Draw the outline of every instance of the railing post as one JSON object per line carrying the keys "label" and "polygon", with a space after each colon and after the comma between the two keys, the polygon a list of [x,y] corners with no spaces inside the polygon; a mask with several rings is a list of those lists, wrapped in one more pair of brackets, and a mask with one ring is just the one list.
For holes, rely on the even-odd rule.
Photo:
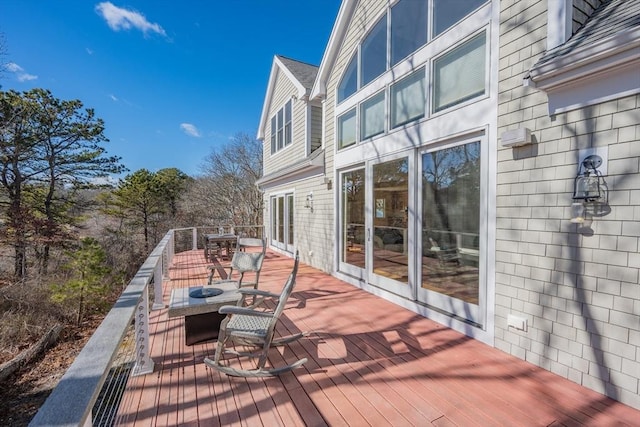
{"label": "railing post", "polygon": [[[145,286],[144,290],[135,314],[135,331],[136,353],[136,359],[132,374],[133,376],[137,376],[147,374],[153,372],[154,368],[154,363],[150,356],[149,321],[149,299],[148,286]],[[160,279],[160,287],[163,286]]]}
{"label": "railing post", "polygon": [[197,244],[197,229],[198,228],[194,227],[192,233],[192,250],[194,250],[194,251],[198,249]]}
{"label": "railing post", "polygon": [[164,267],[164,250],[159,257],[154,270],[153,280],[154,286],[154,303],[152,309],[155,310],[166,308],[163,301],[163,281],[164,277],[163,273]]}

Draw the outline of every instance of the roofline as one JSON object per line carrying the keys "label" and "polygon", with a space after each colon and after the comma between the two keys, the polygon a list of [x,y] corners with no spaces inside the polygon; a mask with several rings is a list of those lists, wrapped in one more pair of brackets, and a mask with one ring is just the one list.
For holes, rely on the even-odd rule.
{"label": "roofline", "polygon": [[324,173],[325,162],[324,159],[324,149],[320,148],[311,153],[310,155],[296,162],[262,177],[255,182],[259,189],[263,189],[286,182],[290,182],[294,180],[306,178],[310,176],[318,175]]}
{"label": "roofline", "polygon": [[[640,47],[640,28],[633,28],[595,42],[539,65],[534,65],[530,70],[527,77],[535,86],[544,90],[572,81],[584,74],[592,74],[595,70],[588,65],[593,65],[598,68],[624,64],[637,60],[637,54],[633,51]],[[613,60],[617,64],[612,64],[611,61],[601,62],[608,59]],[[623,52],[630,52],[625,56]]]}
{"label": "roofline", "polygon": [[316,79],[310,94],[310,99],[323,98],[326,96],[326,82],[329,76],[331,70],[334,64],[350,22],[350,18],[355,10],[358,0],[343,0],[340,8],[319,68]]}
{"label": "roofline", "polygon": [[[273,61],[268,82],[266,93],[264,100],[257,133],[257,139],[262,141],[264,138],[264,128],[265,126],[275,87],[276,69],[280,69],[294,85],[297,91],[297,99],[304,99],[308,97],[309,93],[308,89],[300,82],[280,59],[280,55],[274,55]],[[297,60],[286,58],[295,61]]]}

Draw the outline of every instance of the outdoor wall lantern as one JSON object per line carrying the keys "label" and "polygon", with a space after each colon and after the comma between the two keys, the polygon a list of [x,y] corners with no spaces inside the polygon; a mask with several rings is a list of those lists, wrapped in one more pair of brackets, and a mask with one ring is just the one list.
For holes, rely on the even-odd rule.
{"label": "outdoor wall lantern", "polygon": [[599,201],[603,196],[602,189],[604,186],[604,180],[602,174],[598,169],[602,164],[602,157],[593,154],[586,157],[579,166],[579,170],[574,182],[573,199],[574,201],[571,206],[571,217],[570,221],[573,223],[583,223],[585,219],[585,215],[587,206]]}

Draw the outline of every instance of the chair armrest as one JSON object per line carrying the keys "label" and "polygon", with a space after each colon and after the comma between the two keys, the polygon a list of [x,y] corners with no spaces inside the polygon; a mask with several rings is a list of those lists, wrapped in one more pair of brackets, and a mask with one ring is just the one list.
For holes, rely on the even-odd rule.
{"label": "chair armrest", "polygon": [[239,288],[238,292],[245,295],[249,295],[267,297],[279,298],[280,296],[279,294],[275,294],[267,291],[257,289],[249,288]]}
{"label": "chair armrest", "polygon": [[218,312],[221,314],[235,314],[252,316],[259,317],[273,317],[273,313],[267,312],[257,311],[246,307],[242,307],[234,306],[227,305],[220,308]]}

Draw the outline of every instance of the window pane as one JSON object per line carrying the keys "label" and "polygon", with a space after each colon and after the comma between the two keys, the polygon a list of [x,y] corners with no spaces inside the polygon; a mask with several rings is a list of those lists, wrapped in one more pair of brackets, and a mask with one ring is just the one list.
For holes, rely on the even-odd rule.
{"label": "window pane", "polygon": [[468,144],[423,154],[422,159],[422,216],[423,220],[422,233],[422,287],[474,304],[478,304],[479,289],[480,181],[480,142],[473,142]]}
{"label": "window pane", "polygon": [[361,87],[372,81],[386,70],[387,33],[387,20],[386,13],[374,27],[362,43],[361,50]]}
{"label": "window pane", "polygon": [[287,194],[288,208],[288,233],[287,244],[292,246],[294,239],[294,199],[292,194]]}
{"label": "window pane", "polygon": [[365,172],[363,168],[355,171],[344,173],[342,180],[342,197],[343,201],[342,210],[342,246],[341,261],[348,263],[361,268],[365,268],[366,251],[365,202],[366,189],[365,184]]}
{"label": "window pane", "polygon": [[425,104],[424,69],[421,69],[406,77],[391,87],[391,126],[395,127],[424,116],[425,108]]}
{"label": "window pane", "polygon": [[361,106],[361,140],[371,137],[384,132],[385,124],[385,92],[381,92],[365,102]]}
{"label": "window pane", "polygon": [[338,87],[337,100],[338,103],[342,102],[345,99],[356,92],[357,88],[357,54],[352,57],[350,62],[347,67]]}
{"label": "window pane", "polygon": [[283,117],[283,109],[279,109],[277,116],[278,122],[278,138],[277,145],[278,145],[277,149],[279,150],[283,148],[283,128],[284,124]]}
{"label": "window pane", "polygon": [[271,120],[271,152],[272,154],[276,152],[276,131],[277,133],[276,126],[276,117],[275,114]]}
{"label": "window pane", "polygon": [[291,101],[288,101],[285,105],[284,109],[285,109],[284,116],[285,114],[285,131],[284,140],[285,138],[284,144],[285,146],[290,144],[292,141],[292,136],[291,113]]}
{"label": "window pane", "polygon": [[485,43],[485,33],[483,33],[441,57],[434,62],[434,110],[438,111],[465,101],[485,93],[485,70],[486,66]]}
{"label": "window pane", "polygon": [[488,0],[434,0],[434,37],[445,31],[447,29],[455,24],[467,15],[486,2]]}
{"label": "window pane", "polygon": [[408,285],[408,236],[409,166],[407,158],[382,163],[373,165],[373,193],[374,197],[373,228],[373,270],[375,274],[391,278]]}
{"label": "window pane", "polygon": [[339,148],[344,148],[355,143],[356,141],[356,112],[355,108],[344,114],[338,118],[338,136]]}
{"label": "window pane", "polygon": [[427,42],[427,0],[400,0],[391,10],[391,63],[394,65],[415,51]]}
{"label": "window pane", "polygon": [[277,227],[278,233],[277,242],[284,243],[285,236],[284,229],[285,215],[284,202],[284,197],[280,195],[277,199],[278,209],[278,213],[277,220],[278,222]]}

